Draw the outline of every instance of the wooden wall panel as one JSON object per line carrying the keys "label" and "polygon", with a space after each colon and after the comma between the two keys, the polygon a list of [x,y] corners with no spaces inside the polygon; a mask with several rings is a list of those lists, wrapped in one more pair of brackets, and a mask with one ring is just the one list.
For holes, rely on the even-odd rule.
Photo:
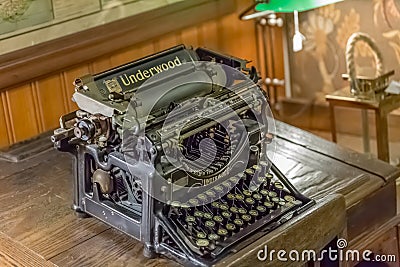
{"label": "wooden wall panel", "polygon": [[224,17],[218,21],[217,30],[219,36],[219,40],[218,45],[220,50],[230,54],[236,57],[252,60],[256,64],[256,41],[254,31],[254,21],[240,21],[238,16],[240,12],[244,9],[249,6],[249,1],[245,0],[238,0],[238,12]]}
{"label": "wooden wall panel", "polygon": [[139,53],[139,48],[133,47],[135,48],[130,47],[132,48],[125,49],[114,54],[110,56],[111,65],[114,67],[117,66],[127,63],[139,57],[140,51]]}
{"label": "wooden wall panel", "polygon": [[38,128],[38,131],[41,133],[45,131],[43,126],[42,119],[41,121],[42,116],[41,114],[43,109],[39,103],[38,89],[37,85],[37,81],[31,83],[31,90],[33,103],[33,107],[35,112],[36,123]]}
{"label": "wooden wall panel", "polygon": [[180,41],[179,34],[175,32],[162,36],[154,41],[154,49],[157,51],[161,51],[177,45],[179,42]]}
{"label": "wooden wall panel", "polygon": [[203,39],[204,45],[207,48],[216,50],[221,48],[219,46],[220,39],[218,33],[218,22],[215,20],[208,22],[202,24],[200,28],[201,34]]}
{"label": "wooden wall panel", "polygon": [[62,75],[58,74],[37,81],[35,84],[35,88],[38,100],[38,106],[40,127],[41,131],[48,131],[55,128],[59,126],[59,119],[61,115],[67,113],[68,107],[67,103],[64,101],[66,96],[62,93],[63,89]]}
{"label": "wooden wall panel", "polygon": [[90,64],[89,67],[90,73],[97,73],[102,72],[111,68],[112,66],[111,62],[111,58],[110,56],[106,56],[98,59]]}
{"label": "wooden wall panel", "polygon": [[146,57],[144,56],[150,55],[156,52],[158,52],[155,47],[155,45],[153,41],[149,41],[144,43],[143,43],[138,46],[139,52],[139,58]]}
{"label": "wooden wall panel", "polygon": [[180,34],[180,38],[179,40],[184,44],[188,46],[192,46],[195,48],[199,46],[199,41],[198,34],[199,26],[193,26],[195,27],[190,27],[181,31]]}
{"label": "wooden wall panel", "polygon": [[[8,128],[5,111],[7,111],[6,107],[3,102],[2,98],[5,98],[5,93],[1,94],[0,93],[0,147],[4,147],[9,145],[11,142],[11,140],[9,140],[8,129]],[[4,97],[1,96],[2,95],[4,95]]]}
{"label": "wooden wall panel", "polygon": [[23,86],[6,91],[5,95],[7,107],[9,112],[10,119],[12,132],[12,138],[13,142],[19,142],[33,137],[39,134],[39,130],[38,119],[36,115],[36,111],[35,107],[33,91],[31,84]]}

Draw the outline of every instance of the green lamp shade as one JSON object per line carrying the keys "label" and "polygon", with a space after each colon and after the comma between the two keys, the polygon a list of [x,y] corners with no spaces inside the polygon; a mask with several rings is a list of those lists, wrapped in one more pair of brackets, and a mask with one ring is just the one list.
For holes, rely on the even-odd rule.
{"label": "green lamp shade", "polygon": [[295,11],[299,11],[300,12],[309,10],[327,5],[334,3],[344,1],[342,0],[270,0],[269,3],[261,3],[256,6],[256,11],[273,11],[279,13],[291,13]]}

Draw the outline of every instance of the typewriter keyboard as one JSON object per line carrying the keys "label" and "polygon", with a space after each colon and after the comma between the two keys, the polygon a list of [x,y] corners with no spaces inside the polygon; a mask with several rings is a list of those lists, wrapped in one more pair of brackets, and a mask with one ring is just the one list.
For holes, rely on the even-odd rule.
{"label": "typewriter keyboard", "polygon": [[[272,172],[261,172],[265,165],[261,164],[245,170],[245,172],[232,177],[183,203],[176,201],[171,202],[167,209],[167,217],[176,228],[177,233],[200,255],[216,256],[241,239],[259,230],[269,231],[278,226],[277,219],[282,224],[285,220],[284,216],[303,204],[301,200],[288,190]],[[217,199],[211,203],[209,199]]]}

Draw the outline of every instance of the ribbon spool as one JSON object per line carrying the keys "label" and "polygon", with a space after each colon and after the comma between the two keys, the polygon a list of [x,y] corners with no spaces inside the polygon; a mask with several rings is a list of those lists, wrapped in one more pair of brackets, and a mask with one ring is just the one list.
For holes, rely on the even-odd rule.
{"label": "ribbon spool", "polygon": [[356,32],[351,35],[347,42],[346,49],[346,56],[347,70],[352,94],[358,96],[368,96],[375,93],[374,84],[371,84],[371,79],[366,79],[370,82],[367,83],[363,82],[365,79],[357,78],[355,61],[354,56],[355,46],[358,41],[363,41],[369,45],[372,50],[376,64],[376,71],[375,75],[377,79],[383,75],[383,58],[381,53],[378,47],[373,39],[367,33]]}

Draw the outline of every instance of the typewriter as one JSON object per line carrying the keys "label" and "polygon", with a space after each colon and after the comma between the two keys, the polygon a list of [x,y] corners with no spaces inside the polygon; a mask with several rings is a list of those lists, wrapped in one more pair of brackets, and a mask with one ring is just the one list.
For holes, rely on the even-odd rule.
{"label": "typewriter", "polygon": [[255,67],[249,67],[246,60],[224,55],[204,48],[192,49],[181,45],[95,75],[87,75],[74,80],[75,90],[73,98],[80,110],[60,117],[60,128],[55,130],[51,139],[58,150],[71,153],[74,157],[74,189],[73,208],[79,216],[92,216],[144,243],[144,256],[149,257],[163,255],[187,266],[210,266],[276,228],[313,205],[314,201],[299,193],[270,159],[274,144],[273,133],[274,123],[268,107],[267,97],[257,83],[259,79]]}

